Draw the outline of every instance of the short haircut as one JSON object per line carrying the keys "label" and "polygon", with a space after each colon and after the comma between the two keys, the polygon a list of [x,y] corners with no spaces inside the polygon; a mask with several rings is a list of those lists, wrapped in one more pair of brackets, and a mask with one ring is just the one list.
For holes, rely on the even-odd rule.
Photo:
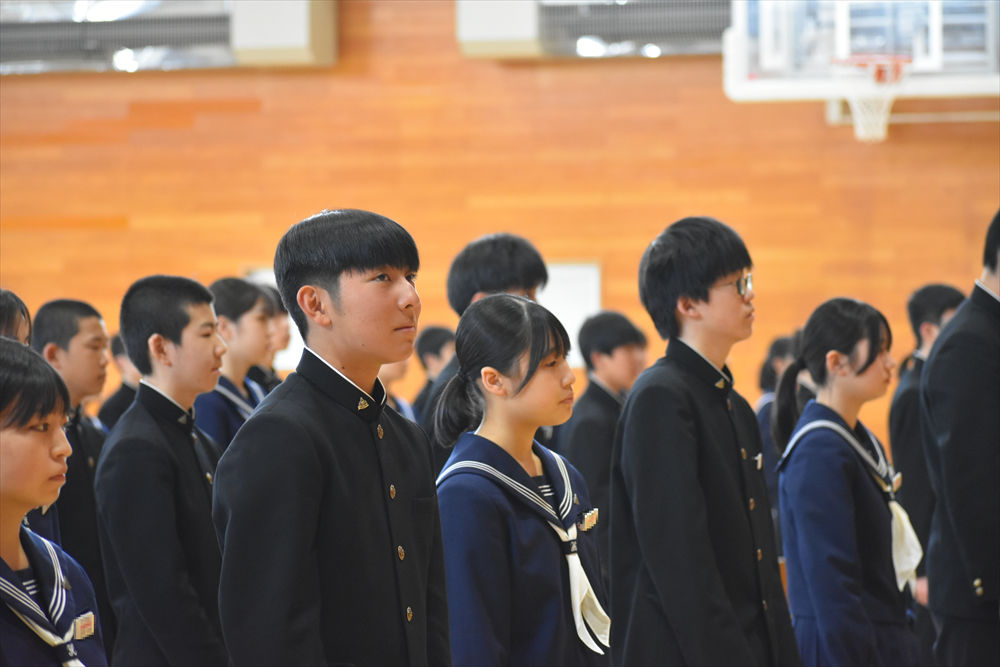
{"label": "short haircut", "polygon": [[637,345],[643,347],[647,345],[646,336],[630,320],[620,313],[611,311],[603,311],[586,319],[582,325],[578,335],[579,348],[588,370],[593,370],[591,356],[593,352],[599,352],[605,354],[611,354],[616,348],[626,345]]}
{"label": "short haircut", "polygon": [[414,240],[407,230],[389,218],[364,210],[345,209],[324,211],[295,224],[283,235],[277,247],[274,260],[274,271],[281,298],[304,339],[308,332],[308,321],[297,302],[297,293],[304,285],[316,285],[328,291],[333,299],[339,299],[339,279],[342,273],[364,271],[385,266],[415,271],[419,270],[419,255]]}
{"label": "short haircut", "polygon": [[681,332],[676,313],[678,298],[687,297],[697,301],[707,301],[711,285],[723,276],[752,267],[753,263],[747,248],[736,231],[716,219],[705,217],[688,217],[675,222],[669,226],[648,246],[641,259],[639,271],[639,285],[640,297],[659,334],[665,338],[673,338]]}
{"label": "short haircut", "polygon": [[269,299],[259,286],[241,278],[231,277],[226,277],[215,281],[208,287],[212,294],[215,311],[217,316],[226,318],[234,322],[255,307],[258,302],[262,300],[269,306]]}
{"label": "short haircut", "polygon": [[63,350],[67,349],[70,341],[79,331],[79,320],[90,317],[102,318],[99,312],[91,305],[82,301],[67,299],[60,299],[47,302],[36,311],[31,343],[32,348],[40,352],[48,343],[53,343]]}
{"label": "short haircut", "polygon": [[56,370],[37,352],[13,339],[0,337],[0,428],[23,427],[36,415],[44,417],[56,412],[66,413],[70,405],[69,395],[65,383]]}
{"label": "short haircut", "polygon": [[288,315],[288,311],[284,304],[280,294],[277,288],[269,284],[259,284],[258,287],[264,292],[271,304],[271,317],[276,317],[280,315]]}
{"label": "short haircut", "polygon": [[193,305],[212,304],[213,294],[203,285],[186,277],[163,275],[153,275],[136,281],[124,295],[120,313],[120,332],[130,359],[142,375],[147,375],[153,371],[148,349],[148,339],[158,333],[171,342],[180,344],[182,331],[191,321],[186,308]]}
{"label": "short haircut", "polygon": [[773,340],[769,347],[767,355],[761,367],[759,378],[759,386],[761,390],[767,392],[775,390],[778,382],[778,377],[772,363],[775,359],[795,356],[794,343],[793,337],[789,336],[785,337],[779,337]]}
{"label": "short haircut", "polygon": [[120,333],[116,333],[111,337],[110,346],[111,352],[113,357],[118,357],[123,355],[127,356],[125,345]]}
{"label": "short haircut", "polygon": [[930,284],[920,288],[912,294],[907,303],[907,310],[910,323],[916,339],[918,348],[922,346],[923,342],[920,332],[920,327],[925,321],[940,326],[944,313],[957,308],[965,298],[961,291],[952,286],[944,284]]}
{"label": "short haircut", "polygon": [[442,349],[446,344],[455,341],[455,335],[453,331],[445,327],[439,326],[429,326],[422,329],[415,342],[415,350],[421,364],[424,369],[427,367],[425,357],[432,355],[440,355]]}
{"label": "short haircut", "polygon": [[984,247],[983,262],[985,268],[994,273],[998,271],[998,253],[1000,253],[1000,210],[999,208],[991,222],[988,229]]}
{"label": "short haircut", "polygon": [[545,285],[548,279],[548,273],[540,253],[527,239],[507,233],[497,233],[478,238],[464,247],[454,259],[450,267],[447,279],[447,298],[453,310],[461,317],[477,292],[490,294],[508,292],[512,290],[529,290]]}
{"label": "short haircut", "polygon": [[6,336],[12,338],[16,337],[20,319],[28,325],[28,342],[30,343],[31,337],[32,323],[29,310],[23,301],[13,291],[0,288],[0,336]]}

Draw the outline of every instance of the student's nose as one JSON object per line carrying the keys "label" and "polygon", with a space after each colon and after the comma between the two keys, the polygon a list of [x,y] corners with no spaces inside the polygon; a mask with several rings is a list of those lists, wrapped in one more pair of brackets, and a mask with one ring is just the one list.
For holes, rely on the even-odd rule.
{"label": "student's nose", "polygon": [[99,364],[102,368],[107,366],[110,360],[109,354],[106,348],[102,350],[99,362]]}
{"label": "student's nose", "polygon": [[228,347],[225,341],[218,332],[215,334],[216,342],[215,355],[220,358],[227,352]]}
{"label": "student's nose", "polygon": [[575,382],[576,378],[575,374],[572,369],[567,360],[563,359],[562,363],[564,375],[563,378],[563,386],[568,388],[572,386]]}
{"label": "student's nose", "polygon": [[72,455],[72,447],[68,440],[64,430],[60,428],[53,433],[55,441],[51,449],[52,457],[56,459],[65,459]]}
{"label": "student's nose", "polygon": [[402,289],[400,297],[400,307],[404,309],[407,308],[412,307],[419,312],[421,304],[420,298],[415,285],[408,280],[404,280],[402,283]]}

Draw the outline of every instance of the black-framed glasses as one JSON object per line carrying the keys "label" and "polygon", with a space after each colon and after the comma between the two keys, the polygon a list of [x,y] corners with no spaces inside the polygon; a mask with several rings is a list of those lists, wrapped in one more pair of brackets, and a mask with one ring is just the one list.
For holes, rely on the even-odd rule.
{"label": "black-framed glasses", "polygon": [[732,281],[718,285],[721,286],[735,285],[738,293],[741,297],[746,297],[749,292],[753,290],[753,286],[752,273],[747,273],[735,281]]}

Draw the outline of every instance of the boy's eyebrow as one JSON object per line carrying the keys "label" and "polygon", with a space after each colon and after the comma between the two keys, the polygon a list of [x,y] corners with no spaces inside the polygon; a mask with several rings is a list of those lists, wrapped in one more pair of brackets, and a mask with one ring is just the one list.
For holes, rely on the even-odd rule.
{"label": "boy's eyebrow", "polygon": [[199,328],[203,329],[207,327],[210,329],[215,329],[217,325],[217,323],[213,321],[203,321],[199,326]]}

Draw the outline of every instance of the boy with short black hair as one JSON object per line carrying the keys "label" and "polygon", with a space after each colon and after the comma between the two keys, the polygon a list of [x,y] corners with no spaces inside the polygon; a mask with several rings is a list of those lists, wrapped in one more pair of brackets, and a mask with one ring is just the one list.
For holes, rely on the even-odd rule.
{"label": "boy with short black hair", "polygon": [[111,430],[121,416],[128,408],[134,400],[141,374],[128,357],[120,334],[115,334],[111,339],[110,347],[112,360],[119,372],[121,379],[121,385],[118,390],[105,400],[98,413],[98,418],[107,431]]}
{"label": "boy with short black hair", "polygon": [[685,218],[669,226],[645,251],[640,266],[640,296],[660,335],[670,340],[666,354],[642,374],[631,389],[616,433],[611,472],[611,524],[612,650],[615,664],[742,665],[796,665],[801,663],[780,578],[762,467],[761,443],[754,414],[748,403],[735,391],[726,360],[734,344],[751,336],[754,316],[750,255],[736,231],[712,218]]}
{"label": "boy with short black hair", "polygon": [[454,343],[455,335],[452,330],[441,326],[429,326],[422,329],[415,342],[415,352],[426,375],[427,381],[413,402],[412,406],[417,419],[420,419],[426,407],[435,380],[454,355]]}
{"label": "boy with short black hair", "polygon": [[106,378],[108,336],[100,313],[87,302],[69,299],[59,299],[45,303],[36,313],[31,344],[61,376],[66,385],[70,396],[69,417],[65,432],[73,451],[67,462],[66,482],[59,495],[56,506],[61,544],[65,551],[82,565],[94,585],[102,621],[105,644],[110,650],[115,636],[115,618],[107,595],[97,524],[97,511],[94,487],[95,468],[105,441],[105,434],[81,409],[85,398],[100,394]]}
{"label": "boy with short black hair", "polygon": [[215,491],[214,519],[223,554],[219,599],[224,635],[234,664],[357,665],[437,665],[450,663],[441,533],[434,483],[426,455],[428,444],[419,427],[385,407],[386,391],[376,377],[381,366],[411,355],[421,305],[413,282],[420,260],[411,235],[398,224],[382,216],[359,210],[326,211],[295,224],[280,240],[275,256],[275,273],[283,299],[307,344],[298,368],[267,396],[236,436],[220,462]]}
{"label": "boy with short black hair", "polygon": [[[449,304],[459,317],[470,304],[490,294],[507,293],[535,299],[537,289],[544,286],[549,278],[543,258],[532,243],[525,238],[507,233],[495,233],[480,237],[466,245],[453,260],[447,278],[447,293]],[[445,386],[458,372],[458,361],[453,358],[435,379],[420,423],[432,443],[434,442],[434,422],[437,405]],[[435,473],[440,471],[451,450],[436,446],[431,449]]]}
{"label": "boy with short black hair", "polygon": [[607,588],[609,546],[608,542],[610,464],[615,430],[627,392],[646,365],[647,336],[620,312],[605,311],[586,318],[578,334],[579,348],[587,367],[588,386],[574,406],[572,415],[568,421],[555,429],[553,449],[564,455],[582,474],[590,492],[592,501],[604,519],[596,524],[597,541],[601,557],[602,574]]}
{"label": "boy with short black hair", "polygon": [[[900,379],[892,400],[889,415],[889,430],[893,464],[905,482],[897,493],[897,499],[906,511],[922,547],[926,552],[935,499],[930,484],[923,448],[920,421],[919,388],[924,363],[941,329],[965,299],[965,295],[955,287],[942,284],[928,284],[915,291],[908,300],[907,307],[910,323],[916,339],[916,348],[912,355],[900,364]],[[914,629],[920,640],[924,664],[933,664],[933,644],[936,633],[928,609],[926,562],[926,558],[917,566],[917,578],[913,592],[916,603]]]}
{"label": "boy with short black hair", "polygon": [[222,641],[217,605],[220,553],[211,520],[212,481],[218,457],[218,446],[194,425],[193,403],[198,395],[215,387],[225,347],[218,335],[211,293],[199,283],[183,277],[158,275],[137,280],[124,295],[120,313],[121,334],[130,358],[142,375],[136,397],[109,435],[97,468],[96,489],[100,534],[109,592],[119,623],[112,664],[227,665],[228,659]]}

